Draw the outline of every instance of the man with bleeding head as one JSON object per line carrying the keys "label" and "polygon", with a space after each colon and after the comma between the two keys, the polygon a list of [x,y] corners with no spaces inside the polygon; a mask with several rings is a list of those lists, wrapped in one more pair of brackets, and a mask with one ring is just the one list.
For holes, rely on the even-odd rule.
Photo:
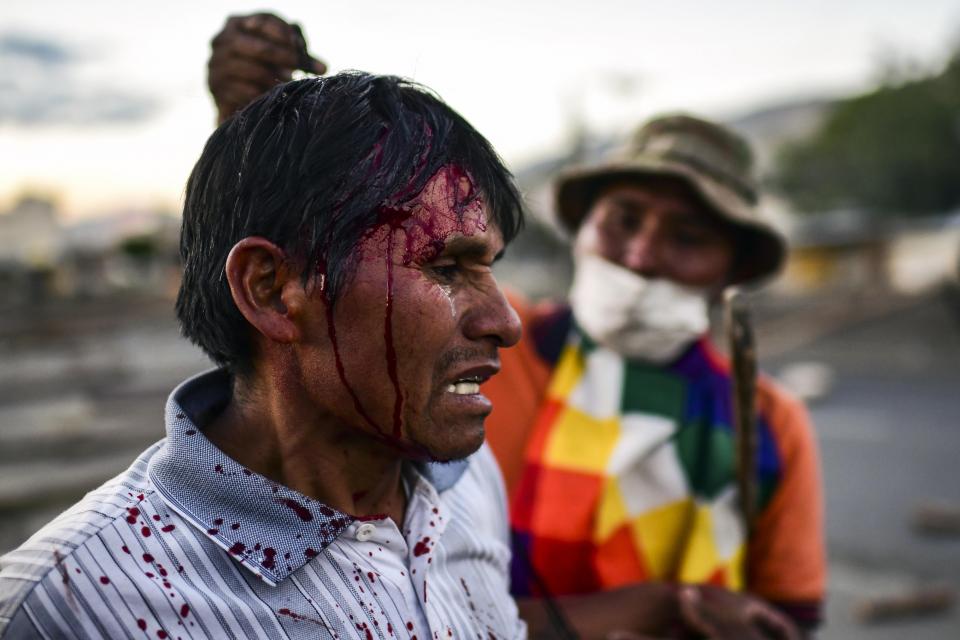
{"label": "man with bleeding head", "polygon": [[[752,475],[759,492],[760,514],[749,538],[741,517],[736,482],[730,366],[708,339],[709,309],[728,285],[755,283],[777,272],[786,252],[782,238],[758,216],[749,147],[738,135],[720,125],[683,114],[654,119],[638,130],[629,144],[598,165],[569,170],[555,182],[558,224],[572,235],[575,271],[568,304],[531,306],[514,301],[524,323],[524,340],[505,354],[502,375],[486,388],[495,408],[488,423],[489,441],[505,475],[511,499],[515,551],[514,590],[521,595],[554,595],[586,632],[610,624],[581,611],[578,595],[602,592],[627,615],[616,624],[662,636],[684,629],[717,638],[791,637],[817,624],[824,586],[821,490],[816,447],[804,408],[763,376],[756,394],[758,453]],[[523,613],[532,625],[544,609],[523,605]]]}
{"label": "man with bleeding head", "polygon": [[[817,624],[824,586],[821,491],[816,448],[804,408],[762,377],[757,395],[759,451],[755,476],[761,510],[749,542],[740,519],[734,477],[729,366],[706,339],[709,307],[726,285],[755,283],[777,272],[786,251],[781,237],[757,215],[750,149],[737,135],[713,123],[683,116],[657,119],[640,129],[629,145],[599,165],[572,170],[557,181],[557,222],[573,236],[576,271],[569,304],[533,306],[513,300],[523,319],[524,337],[517,347],[503,351],[502,371],[483,387],[495,408],[486,423],[488,440],[508,482],[514,534],[513,586],[531,633],[562,626],[555,611],[535,597],[550,593],[581,637],[602,637],[621,630],[664,637],[693,632],[716,638],[790,637]],[[322,73],[322,65],[308,55],[301,32],[271,13],[231,17],[212,43],[208,80],[221,119],[298,69]]]}
{"label": "man with bleeding head", "polygon": [[181,245],[185,273],[176,308],[184,333],[220,366],[185,382],[170,395],[166,415],[167,438],[144,453],[133,466],[3,559],[0,575],[0,624],[14,637],[125,637],[133,635],[204,637],[520,637],[526,633],[508,589],[509,540],[502,478],[484,441],[484,419],[492,407],[478,387],[500,369],[498,351],[519,341],[520,322],[493,278],[491,267],[522,224],[521,202],[510,175],[487,142],[457,114],[422,87],[391,77],[348,73],[280,85],[228,120],[212,134],[187,184]]}

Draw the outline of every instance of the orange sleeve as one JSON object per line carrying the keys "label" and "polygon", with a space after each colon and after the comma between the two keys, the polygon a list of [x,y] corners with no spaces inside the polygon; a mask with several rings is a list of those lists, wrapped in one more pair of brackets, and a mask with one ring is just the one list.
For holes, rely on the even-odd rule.
{"label": "orange sleeve", "polygon": [[765,414],[771,427],[782,462],[782,475],[772,500],[758,519],[748,552],[749,564],[748,584],[751,591],[768,600],[780,604],[818,604],[824,597],[826,577],[823,512],[823,495],[818,450],[813,430],[805,407],[767,379],[761,378],[758,385],[758,410]]}
{"label": "orange sleeve", "polygon": [[536,322],[541,309],[531,305],[518,295],[508,291],[507,297],[517,311],[524,329],[521,341],[513,347],[501,350],[501,371],[484,385],[483,392],[493,403],[493,412],[485,419],[486,438],[501,468],[508,491],[508,498],[512,500],[515,488],[519,480],[526,446],[550,377],[550,369],[537,354],[528,329]]}

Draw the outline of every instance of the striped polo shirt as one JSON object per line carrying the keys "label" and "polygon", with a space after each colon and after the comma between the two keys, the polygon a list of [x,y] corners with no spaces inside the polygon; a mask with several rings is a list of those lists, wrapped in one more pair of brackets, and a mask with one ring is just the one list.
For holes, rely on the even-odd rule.
{"label": "striped polo shirt", "polygon": [[7,638],[359,638],[364,639],[523,638],[527,631],[508,592],[509,550],[504,488],[498,467],[486,446],[468,459],[450,464],[405,464],[408,507],[401,529],[390,519],[365,519],[345,514],[240,466],[204,437],[202,429],[228,402],[230,379],[224,371],[211,371],[186,381],[171,394],[166,407],[166,438],[149,448],[124,472],[97,489],[0,560],[0,636]]}

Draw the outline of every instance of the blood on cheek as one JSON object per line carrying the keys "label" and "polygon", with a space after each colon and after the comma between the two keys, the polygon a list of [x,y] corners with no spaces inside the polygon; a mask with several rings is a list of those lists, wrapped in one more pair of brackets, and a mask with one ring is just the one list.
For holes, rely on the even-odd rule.
{"label": "blood on cheek", "polygon": [[[369,271],[384,274],[385,304],[383,327],[385,365],[394,393],[391,429],[383,427],[366,411],[360,398],[348,380],[338,341],[333,305],[327,302],[327,322],[339,379],[351,397],[356,411],[376,433],[399,445],[403,432],[403,413],[404,397],[400,382],[398,360],[394,331],[395,292],[399,268],[419,267],[433,260],[443,252],[450,237],[455,234],[469,236],[486,230],[486,220],[482,201],[474,195],[472,184],[464,172],[454,167],[445,167],[429,181],[416,203],[399,206],[382,205],[378,211],[378,223],[362,237],[356,253],[359,268],[374,267]],[[451,288],[437,284],[443,294],[455,319],[456,311]]]}

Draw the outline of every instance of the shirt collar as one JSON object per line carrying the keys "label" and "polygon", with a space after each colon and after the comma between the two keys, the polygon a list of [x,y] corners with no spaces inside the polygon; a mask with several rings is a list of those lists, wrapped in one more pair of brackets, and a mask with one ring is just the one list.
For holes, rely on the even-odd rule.
{"label": "shirt collar", "polygon": [[[355,518],[245,468],[224,453],[205,437],[199,425],[205,425],[225,407],[230,398],[231,380],[226,370],[216,369],[196,376],[182,383],[169,396],[165,410],[166,442],[149,463],[148,474],[164,501],[219,546],[268,583],[275,585],[320,553],[354,522]],[[450,463],[417,464],[418,472],[440,492],[450,489],[460,479],[468,465],[466,459]]]}

